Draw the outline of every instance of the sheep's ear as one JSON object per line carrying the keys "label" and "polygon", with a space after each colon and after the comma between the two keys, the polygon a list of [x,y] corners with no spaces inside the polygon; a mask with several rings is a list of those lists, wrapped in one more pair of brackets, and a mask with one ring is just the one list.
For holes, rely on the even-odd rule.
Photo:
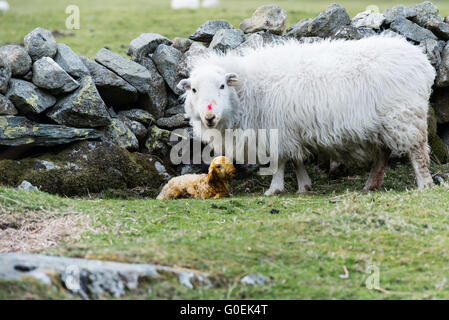
{"label": "sheep's ear", "polygon": [[189,79],[184,79],[182,80],[178,83],[177,88],[183,90],[190,90],[191,88],[191,84]]}
{"label": "sheep's ear", "polygon": [[227,85],[231,86],[235,84],[238,80],[238,75],[234,73],[229,73],[225,75],[225,80],[227,84]]}

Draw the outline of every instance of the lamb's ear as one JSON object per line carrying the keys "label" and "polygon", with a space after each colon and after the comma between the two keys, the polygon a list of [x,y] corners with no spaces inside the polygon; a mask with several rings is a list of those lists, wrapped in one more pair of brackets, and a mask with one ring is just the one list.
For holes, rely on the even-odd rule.
{"label": "lamb's ear", "polygon": [[225,75],[225,80],[228,86],[230,86],[235,85],[238,80],[238,75],[234,73],[229,73]]}
{"label": "lamb's ear", "polygon": [[210,167],[208,172],[207,181],[206,181],[209,185],[213,185],[215,182],[217,178],[215,171],[213,167]]}
{"label": "lamb's ear", "polygon": [[190,90],[191,88],[191,84],[189,79],[184,79],[182,80],[178,83],[177,88],[183,90]]}

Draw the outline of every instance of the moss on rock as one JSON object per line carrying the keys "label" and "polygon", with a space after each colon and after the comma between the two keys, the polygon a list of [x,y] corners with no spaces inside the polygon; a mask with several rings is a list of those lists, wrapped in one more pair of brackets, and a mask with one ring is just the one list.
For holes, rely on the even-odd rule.
{"label": "moss on rock", "polygon": [[448,151],[444,143],[441,138],[437,134],[437,121],[434,109],[431,107],[429,107],[428,122],[428,139],[429,145],[431,149],[431,154],[433,159],[441,163],[449,163],[449,156]]}
{"label": "moss on rock", "polygon": [[20,161],[8,160],[0,160],[0,183],[4,185],[15,186],[26,180],[48,193],[72,196],[80,196],[112,189],[126,190],[134,188],[144,188],[151,195],[156,195],[161,187],[169,177],[166,170],[161,170],[161,163],[153,156],[136,153],[131,153],[126,150],[108,142],[81,142],[73,145],[56,154],[45,154],[38,157],[25,159]]}

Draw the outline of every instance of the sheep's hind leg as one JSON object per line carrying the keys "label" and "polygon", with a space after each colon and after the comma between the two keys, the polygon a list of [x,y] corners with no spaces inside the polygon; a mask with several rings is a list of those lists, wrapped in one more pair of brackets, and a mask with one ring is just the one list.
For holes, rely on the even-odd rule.
{"label": "sheep's hind leg", "polygon": [[287,161],[279,159],[278,166],[277,170],[273,176],[272,179],[270,187],[265,193],[266,196],[269,196],[277,194],[284,192],[284,174],[285,166]]}
{"label": "sheep's hind leg", "polygon": [[306,193],[312,190],[312,185],[311,180],[308,174],[302,161],[295,161],[296,174],[297,178],[298,186],[298,193],[301,194]]}
{"label": "sheep's hind leg", "polygon": [[379,153],[376,159],[375,159],[369,175],[369,177],[363,189],[367,191],[373,191],[380,190],[383,182],[385,172],[387,165],[391,152],[390,150],[383,149]]}
{"label": "sheep's hind leg", "polygon": [[415,172],[418,189],[421,189],[433,186],[433,181],[428,166],[430,161],[427,144],[428,143],[424,142],[417,147],[410,150],[409,155],[411,162]]}

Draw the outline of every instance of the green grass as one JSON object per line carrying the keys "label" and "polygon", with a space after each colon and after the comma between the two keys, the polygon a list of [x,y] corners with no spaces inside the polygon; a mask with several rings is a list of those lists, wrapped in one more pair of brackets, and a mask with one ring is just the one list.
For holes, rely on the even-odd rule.
{"label": "green grass", "polygon": [[[88,216],[92,230],[83,233],[80,240],[62,243],[43,252],[48,254],[142,263],[153,263],[191,269],[210,273],[215,285],[213,289],[198,288],[191,290],[171,281],[142,284],[140,291],[129,293],[127,297],[139,298],[236,299],[244,298],[261,299],[449,299],[449,285],[446,280],[449,270],[449,223],[448,184],[424,191],[408,190],[413,188],[413,178],[408,165],[397,164],[387,172],[386,186],[394,186],[391,190],[372,193],[358,192],[367,174],[330,181],[317,169],[311,168],[317,192],[299,197],[289,194],[269,198],[256,194],[221,200],[180,200],[164,202],[151,199],[70,199],[39,193],[28,193],[7,188],[0,188],[0,205],[14,212],[38,211],[63,213],[72,212]],[[35,284],[15,290],[10,289],[14,282],[0,282],[0,293],[0,298],[19,298],[26,294],[30,297],[55,298],[65,296],[60,292],[45,292]],[[271,278],[271,283],[265,287],[249,287],[239,284],[239,279],[249,273],[261,273]],[[380,290],[369,290],[364,283],[371,274],[366,270],[370,266],[378,266],[380,273]],[[344,265],[349,270],[349,278],[342,279]],[[449,169],[434,166],[433,171]],[[271,209],[280,210],[277,214],[270,213]]]}
{"label": "green grass", "polygon": [[[215,288],[190,290],[172,281],[144,283],[138,291],[126,295],[132,298],[199,298],[236,299],[240,298],[291,299],[349,299],[448,299],[449,244],[448,185],[422,191],[414,191],[414,178],[409,166],[397,162],[388,170],[383,193],[359,193],[367,173],[329,180],[327,175],[314,167],[309,168],[314,184],[314,193],[298,197],[294,193],[294,176],[287,176],[289,194],[270,198],[262,197],[261,193],[269,184],[269,178],[248,179],[233,187],[236,197],[223,200],[183,200],[164,202],[148,199],[117,200],[108,197],[89,199],[69,199],[41,193],[31,193],[0,187],[0,209],[20,217],[42,213],[42,217],[75,214],[88,216],[91,229],[83,233],[80,240],[64,242],[42,253],[142,263],[154,263],[210,272]],[[288,11],[288,26],[303,18],[314,16],[332,2],[343,4],[352,16],[374,3],[381,11],[398,3],[390,0],[370,1],[331,1],[317,0],[297,1],[223,0],[220,9],[192,11],[169,11],[169,0],[98,1],[10,0],[11,10],[0,17],[0,45],[21,42],[27,33],[38,26],[53,30],[65,30],[65,9],[68,4],[77,4],[81,11],[81,29],[73,31],[73,35],[57,39],[70,45],[78,54],[93,57],[100,48],[105,46],[124,55],[129,41],[144,32],[156,32],[168,37],[187,36],[208,19],[226,19],[236,26],[262,4],[277,3]],[[71,298],[66,293],[50,289],[31,281],[23,283],[2,281],[0,285],[0,299],[15,298]],[[267,287],[246,287],[237,282],[244,274],[261,273],[273,279]],[[369,290],[364,283],[368,276],[367,267],[376,265],[380,272],[380,290]],[[449,14],[449,1],[435,1],[443,16]],[[433,171],[448,171],[448,166],[434,166]],[[344,266],[350,271],[347,279],[341,278]],[[403,0],[402,4],[411,5],[418,1]],[[279,209],[279,214],[270,214],[271,209]],[[244,195],[247,188],[252,194]]]}
{"label": "green grass", "polygon": [[[264,4],[278,4],[288,12],[288,27],[303,18],[315,16],[322,11],[331,3],[336,2],[346,7],[351,17],[362,11],[369,5],[377,5],[381,11],[396,4],[400,3],[412,5],[422,1],[414,0],[384,0],[370,1],[348,0],[335,1],[323,0],[284,0],[278,1],[248,0],[223,0],[219,9],[202,9],[197,11],[187,10],[173,11],[169,9],[170,0],[104,0],[100,1],[84,0],[10,0],[11,9],[0,17],[0,45],[11,43],[21,43],[25,35],[38,26],[52,30],[63,30],[74,35],[60,38],[58,42],[64,42],[73,48],[77,54],[93,57],[99,49],[105,46],[116,52],[125,54],[129,42],[140,34],[146,32],[152,32],[159,33],[170,38],[179,37],[186,37],[195,31],[198,26],[210,19],[225,19],[237,27],[244,18],[250,17],[256,8]],[[80,11],[80,30],[65,30],[65,22],[68,15],[65,11],[66,7],[71,4],[79,5]],[[449,15],[449,2],[444,0],[434,0],[443,16]]]}

